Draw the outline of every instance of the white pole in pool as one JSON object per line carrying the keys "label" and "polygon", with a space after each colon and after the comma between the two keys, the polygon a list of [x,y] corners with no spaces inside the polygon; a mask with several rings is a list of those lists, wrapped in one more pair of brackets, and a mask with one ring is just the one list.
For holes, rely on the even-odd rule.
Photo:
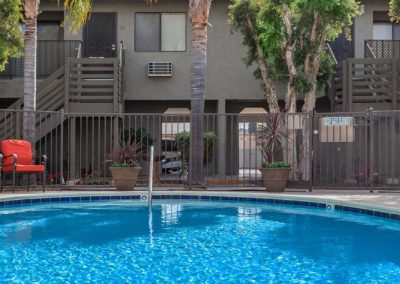
{"label": "white pole in pool", "polygon": [[152,199],[153,181],[154,161],[154,146],[151,146],[150,149],[150,158],[149,175],[149,184],[148,197],[148,201],[150,207],[152,204]]}

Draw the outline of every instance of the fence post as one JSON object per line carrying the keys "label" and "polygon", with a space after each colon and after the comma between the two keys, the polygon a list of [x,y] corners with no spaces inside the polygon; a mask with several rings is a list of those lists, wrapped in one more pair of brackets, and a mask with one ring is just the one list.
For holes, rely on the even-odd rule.
{"label": "fence post", "polygon": [[70,89],[69,91],[70,84],[69,79],[70,81],[70,58],[67,57],[65,60],[65,64],[64,81],[64,108],[68,113],[69,111],[69,95]]}
{"label": "fence post", "polygon": [[397,100],[398,82],[398,65],[399,59],[394,58],[392,61],[392,110],[396,110],[397,108]]}
{"label": "fence post", "polygon": [[64,109],[61,109],[60,112],[60,129],[61,127],[60,134],[60,188],[62,187],[64,182],[63,163],[63,156],[64,150],[63,152],[64,144]]}
{"label": "fence post", "polygon": [[342,72],[342,111],[346,111],[347,110],[348,100],[348,60],[343,60],[342,64],[341,62]]}
{"label": "fence post", "polygon": [[374,120],[373,122],[374,118],[373,108],[369,108],[367,111],[367,116],[369,119],[369,135],[370,139],[369,148],[369,170],[368,187],[371,193],[373,192],[374,188]]}
{"label": "fence post", "polygon": [[[69,131],[69,136],[67,141],[69,141],[69,145],[67,147],[69,154],[68,164],[69,170],[69,176],[71,180],[72,178],[73,184],[74,186],[75,184],[76,172],[76,144],[77,146],[76,137],[76,116],[69,116],[67,122],[68,120],[67,126],[70,130]],[[80,117],[80,120],[82,120],[82,117]]]}
{"label": "fence post", "polygon": [[353,106],[353,61],[352,59],[348,59],[347,62],[347,85],[348,83],[347,92],[347,97],[348,101],[347,103],[348,105],[347,110],[343,110],[345,111],[352,112]]}
{"label": "fence post", "polygon": [[118,58],[115,58],[114,62],[113,60],[113,111],[114,113],[118,113],[120,112],[119,105],[118,91],[119,83],[119,78],[120,74],[119,73],[119,69]]}
{"label": "fence post", "polygon": [[21,137],[22,139],[21,130],[21,121],[23,117],[23,112],[18,112],[18,110],[21,110],[21,103],[17,103],[15,109],[16,128],[16,138],[20,139]]}
{"label": "fence post", "polygon": [[218,134],[217,146],[218,144],[218,176],[221,177],[225,177],[226,175],[226,161],[227,157],[226,153],[227,153],[226,149],[227,145],[227,125],[226,121],[227,121],[226,113],[225,100],[219,100],[218,103],[218,114],[217,116],[218,126],[217,130]]}
{"label": "fence post", "polygon": [[314,149],[314,122],[313,124],[314,116],[314,111],[310,111],[308,114],[309,126],[309,167],[309,192],[312,192],[313,186],[313,169]]}

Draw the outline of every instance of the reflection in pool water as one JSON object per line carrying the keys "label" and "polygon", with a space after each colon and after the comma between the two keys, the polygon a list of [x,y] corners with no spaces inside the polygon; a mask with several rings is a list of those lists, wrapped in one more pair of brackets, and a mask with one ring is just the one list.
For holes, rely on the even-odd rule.
{"label": "reflection in pool water", "polygon": [[307,208],[238,203],[206,202],[169,202],[155,203],[151,211],[144,204],[128,201],[107,203],[56,204],[4,209],[0,213],[0,280],[6,282],[142,282],[147,283],[230,282],[333,283],[400,283],[400,222],[359,215]]}

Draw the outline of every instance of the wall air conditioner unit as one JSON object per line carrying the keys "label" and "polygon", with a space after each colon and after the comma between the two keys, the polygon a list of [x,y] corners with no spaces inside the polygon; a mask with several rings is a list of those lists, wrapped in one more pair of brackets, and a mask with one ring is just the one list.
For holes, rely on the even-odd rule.
{"label": "wall air conditioner unit", "polygon": [[172,62],[149,62],[148,65],[148,76],[151,77],[171,77],[172,75]]}

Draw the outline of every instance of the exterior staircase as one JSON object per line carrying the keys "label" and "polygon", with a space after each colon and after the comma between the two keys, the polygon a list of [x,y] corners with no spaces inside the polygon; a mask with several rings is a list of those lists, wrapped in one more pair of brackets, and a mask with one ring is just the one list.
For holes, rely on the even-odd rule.
{"label": "exterior staircase", "polygon": [[359,111],[363,111],[373,105],[375,110],[394,110],[398,109],[399,97],[399,59],[377,59],[373,58],[357,59],[346,59],[336,66],[336,72],[332,82],[330,94],[333,105],[333,111],[342,111],[346,112]]}
{"label": "exterior staircase", "polygon": [[[122,61],[117,58],[67,58],[64,65],[60,67],[44,80],[38,84],[37,91],[36,114],[36,141],[38,141],[57,127],[67,118],[62,115],[61,109],[68,113],[121,113],[123,104],[121,82],[122,72]],[[23,99],[21,98],[15,102],[6,110],[0,113],[0,139],[22,138],[23,109]]]}

